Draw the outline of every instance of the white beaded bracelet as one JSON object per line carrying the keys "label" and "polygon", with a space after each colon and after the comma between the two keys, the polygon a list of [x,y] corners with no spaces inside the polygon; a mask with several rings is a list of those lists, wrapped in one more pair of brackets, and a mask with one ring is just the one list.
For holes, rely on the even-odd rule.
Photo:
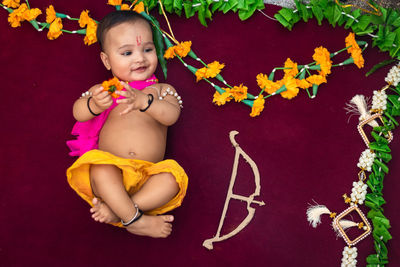
{"label": "white beaded bracelet", "polygon": [[162,100],[168,95],[174,96],[178,101],[179,104],[182,109],[183,107],[183,102],[181,98],[176,91],[175,94],[169,87],[166,89],[167,90],[163,92],[159,98],[159,100]]}
{"label": "white beaded bracelet", "polygon": [[92,92],[87,91],[83,93],[82,93],[81,97],[90,96],[92,96]]}

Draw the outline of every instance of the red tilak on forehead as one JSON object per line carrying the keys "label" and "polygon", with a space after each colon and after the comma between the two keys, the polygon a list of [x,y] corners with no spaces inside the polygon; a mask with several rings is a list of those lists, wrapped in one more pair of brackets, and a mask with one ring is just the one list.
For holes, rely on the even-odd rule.
{"label": "red tilak on forehead", "polygon": [[142,40],[141,36],[137,36],[136,38],[137,44],[139,47],[141,45],[142,41]]}

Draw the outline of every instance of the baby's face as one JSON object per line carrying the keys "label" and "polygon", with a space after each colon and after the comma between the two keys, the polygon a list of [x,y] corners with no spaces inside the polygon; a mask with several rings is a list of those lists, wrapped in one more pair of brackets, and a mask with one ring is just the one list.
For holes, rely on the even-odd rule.
{"label": "baby's face", "polygon": [[101,53],[102,60],[107,69],[111,70],[114,76],[115,76],[121,80],[129,82],[148,79],[155,71],[157,66],[158,61],[150,27],[146,22],[140,20],[134,23],[126,22],[109,29],[105,36],[104,45],[104,52]]}

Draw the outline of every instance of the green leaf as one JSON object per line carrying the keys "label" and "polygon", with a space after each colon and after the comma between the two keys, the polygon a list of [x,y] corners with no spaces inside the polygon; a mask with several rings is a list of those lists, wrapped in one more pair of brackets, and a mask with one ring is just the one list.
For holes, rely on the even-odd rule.
{"label": "green leaf", "polygon": [[375,150],[373,151],[377,151],[389,153],[391,152],[390,147],[389,149],[388,145],[385,145],[374,142],[371,142],[369,145],[370,149]]}
{"label": "green leaf", "polygon": [[290,31],[292,29],[292,25],[280,14],[278,13],[273,16],[279,21],[277,22],[281,23],[286,29],[287,27]]}
{"label": "green leaf", "polygon": [[213,13],[219,9],[221,8],[221,7],[224,3],[224,1],[219,1],[217,2],[213,2],[212,6],[211,7],[211,12]]}
{"label": "green leaf", "polygon": [[278,13],[287,21],[289,21],[293,18],[293,14],[294,14],[292,9],[286,8],[281,9]]}
{"label": "green leaf", "polygon": [[388,145],[386,144],[388,144],[388,140],[382,136],[381,136],[375,132],[373,131],[372,130],[371,134],[378,144]]}
{"label": "green leaf", "polygon": [[198,18],[202,25],[207,27],[206,16],[206,7],[202,6],[200,6],[200,9],[198,11]]}
{"label": "green leaf", "polygon": [[324,17],[323,12],[321,8],[322,7],[316,6],[318,5],[313,5],[312,7],[312,11],[314,15],[318,22],[318,25],[321,25],[322,23],[322,21]]}
{"label": "green leaf", "polygon": [[382,240],[381,239],[381,237],[383,241],[386,242],[391,239],[392,239],[392,237],[388,230],[383,226],[382,225],[378,225],[374,227],[373,233],[374,239]]}
{"label": "green leaf", "polygon": [[382,152],[377,152],[375,153],[377,158],[381,159],[385,162],[388,163],[392,158],[391,154]]}
{"label": "green leaf", "polygon": [[[153,39],[156,50],[157,55],[159,63],[162,69],[164,76],[165,79],[167,79],[167,62],[165,58],[164,59],[165,48],[164,43],[164,39],[162,35],[158,29],[157,30],[155,26],[151,26],[153,27]],[[150,17],[153,19],[153,23],[155,23],[159,28],[160,26],[157,20],[153,17]]]}
{"label": "green leaf", "polygon": [[374,162],[374,164],[378,165],[378,166],[383,172],[388,173],[389,170],[387,166],[385,166],[387,165],[377,159],[375,159]]}
{"label": "green leaf", "polygon": [[344,27],[346,28],[344,29],[347,29],[352,26],[355,21],[356,20],[352,19],[354,18],[357,19],[361,14],[361,10],[359,9],[355,9],[357,10],[353,11],[351,15],[353,18],[348,18],[348,19]]}
{"label": "green leaf", "polygon": [[374,217],[373,219],[372,217],[373,224],[376,225],[382,225],[387,229],[391,228],[391,226],[389,220],[387,218],[379,217]]}
{"label": "green leaf", "polygon": [[388,60],[385,60],[373,66],[370,70],[370,71],[367,72],[365,76],[367,77],[373,73],[377,70],[387,65],[391,64],[397,60],[391,59]]}
{"label": "green leaf", "polygon": [[370,193],[368,193],[365,198],[367,202],[368,201],[374,203],[375,205],[379,207],[386,203],[386,202],[381,195]]}
{"label": "green leaf", "polygon": [[399,97],[395,95],[388,95],[388,100],[394,105],[396,109],[400,109],[400,102],[399,99],[398,101]]}
{"label": "green leaf", "polygon": [[184,7],[186,18],[190,18],[191,17],[195,14],[195,10],[192,5],[192,3],[184,3]]}
{"label": "green leaf", "polygon": [[250,6],[248,10],[247,11],[245,10],[239,10],[238,15],[239,13],[239,18],[243,21],[247,19],[254,14],[255,11],[257,7],[254,3],[254,5]]}

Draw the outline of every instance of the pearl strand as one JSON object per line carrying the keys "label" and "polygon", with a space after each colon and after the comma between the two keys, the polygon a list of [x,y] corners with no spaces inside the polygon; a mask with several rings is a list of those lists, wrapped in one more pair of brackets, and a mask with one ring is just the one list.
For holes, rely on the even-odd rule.
{"label": "pearl strand", "polygon": [[168,95],[174,96],[177,100],[181,108],[183,108],[183,102],[181,98],[176,91],[174,94],[173,90],[168,87],[159,97],[159,100],[162,100]]}
{"label": "pearl strand", "polygon": [[373,163],[375,159],[376,154],[371,151],[370,149],[367,149],[362,152],[358,162],[357,167],[369,171],[367,172],[371,172],[371,170]]}
{"label": "pearl strand", "polygon": [[387,100],[387,96],[384,90],[380,91],[373,91],[372,105],[372,109],[375,110],[386,110]]}
{"label": "pearl strand", "polygon": [[356,259],[358,254],[357,252],[357,248],[355,247],[348,247],[346,246],[343,251],[342,256],[343,254],[342,260],[341,267],[351,267],[356,266],[357,261]]}

